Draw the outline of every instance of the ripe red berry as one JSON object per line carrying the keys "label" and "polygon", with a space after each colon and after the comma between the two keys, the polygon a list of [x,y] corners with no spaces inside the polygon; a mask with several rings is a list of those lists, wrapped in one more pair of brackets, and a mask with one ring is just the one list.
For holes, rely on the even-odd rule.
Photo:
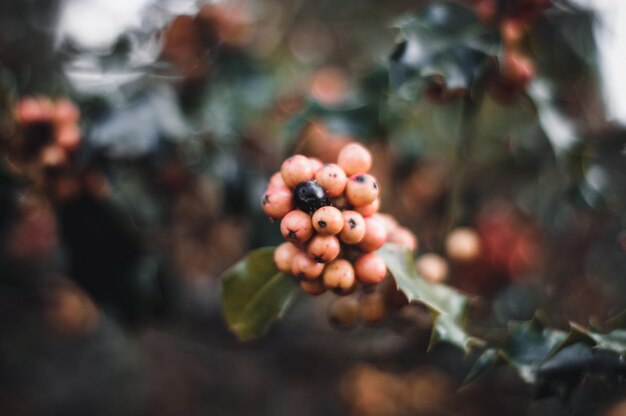
{"label": "ripe red berry", "polygon": [[298,210],[294,210],[285,215],[281,222],[280,228],[283,236],[287,240],[297,244],[304,244],[310,239],[313,234],[313,227],[311,223],[311,218],[305,213]]}
{"label": "ripe red berry", "polygon": [[286,242],[281,244],[275,249],[273,258],[278,270],[284,273],[291,273],[292,265],[292,260],[295,255],[299,250],[296,246],[288,242]]}
{"label": "ripe red berry", "polygon": [[387,232],[384,224],[381,220],[374,216],[374,217],[365,218],[365,234],[363,238],[359,243],[358,246],[362,251],[367,253],[375,251],[382,247],[386,241],[387,236]]}
{"label": "ripe red berry", "polygon": [[343,227],[339,235],[340,240],[344,243],[351,245],[359,243],[363,238],[366,231],[365,220],[357,211],[345,211],[342,213],[343,223]]}
{"label": "ripe red berry", "polygon": [[380,283],[386,277],[387,269],[384,261],[377,253],[367,253],[359,257],[356,261],[354,265],[356,277],[362,284],[369,285]]}
{"label": "ripe red berry", "polygon": [[315,178],[316,182],[320,184],[328,196],[333,197],[339,196],[344,192],[347,182],[347,177],[342,168],[335,164],[328,164],[323,167],[316,173]]}
{"label": "ripe red berry", "polygon": [[274,219],[280,219],[282,218],[293,209],[293,196],[291,191],[286,188],[280,187],[278,188],[271,188],[266,192],[261,201],[262,207],[266,215]]}
{"label": "ripe red berry", "polygon": [[325,287],[332,289],[349,290],[354,286],[355,280],[355,272],[353,266],[346,259],[337,259],[327,265],[324,270],[322,277]]}
{"label": "ripe red berry", "polygon": [[379,188],[373,176],[366,174],[360,174],[350,177],[346,186],[346,192],[345,190],[346,197],[349,203],[356,207],[361,207],[369,204],[375,201],[379,193]]}
{"label": "ripe red berry", "polygon": [[307,255],[305,252],[299,250],[293,257],[291,273],[295,276],[301,279],[312,280],[318,278],[322,273],[324,269],[324,264],[318,263]]}
{"label": "ripe red berry", "polygon": [[285,183],[289,188],[293,188],[299,183],[308,181],[312,179],[314,175],[313,167],[310,161],[307,157],[300,155],[295,155],[285,160],[281,166],[281,175]]}
{"label": "ripe red berry", "polygon": [[341,211],[334,207],[330,206],[326,206],[318,209],[313,215],[312,220],[313,226],[318,233],[324,235],[336,235],[341,231],[344,225],[343,218]]}
{"label": "ripe red berry", "polygon": [[307,252],[313,259],[319,263],[328,263],[334,260],[339,255],[341,247],[338,239],[333,235],[315,235],[310,241],[307,248]]}
{"label": "ripe red berry", "polygon": [[372,158],[370,152],[362,145],[356,143],[352,143],[343,147],[338,156],[338,164],[345,172],[348,177],[356,174],[362,174],[368,172],[372,164]]}

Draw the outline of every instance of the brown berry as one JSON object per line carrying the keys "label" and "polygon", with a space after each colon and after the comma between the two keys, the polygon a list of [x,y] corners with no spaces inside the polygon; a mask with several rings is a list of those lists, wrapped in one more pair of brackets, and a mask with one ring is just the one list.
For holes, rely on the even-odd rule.
{"label": "brown berry", "polygon": [[308,241],[313,234],[313,227],[311,223],[311,219],[304,211],[294,210],[288,213],[282,220],[280,226],[281,232],[285,239],[297,244],[302,244]]}
{"label": "brown berry", "polygon": [[340,244],[338,238],[332,235],[314,235],[310,241],[307,248],[307,252],[313,259],[319,263],[328,263],[334,260],[339,255],[340,249]]}
{"label": "brown berry", "polygon": [[337,259],[327,265],[324,270],[322,277],[325,287],[332,289],[349,290],[354,286],[355,280],[355,272],[353,266],[346,259]]}
{"label": "brown berry", "polygon": [[313,226],[318,233],[322,235],[336,235],[341,231],[344,225],[342,213],[337,208],[330,206],[326,206],[321,208],[320,208],[313,214],[312,219]]}
{"label": "brown berry", "polygon": [[362,174],[368,172],[372,164],[372,158],[370,152],[362,145],[356,143],[352,143],[343,147],[338,156],[338,160],[337,164],[343,169],[347,176],[351,176],[357,174]]}
{"label": "brown berry", "polygon": [[358,314],[358,302],[356,298],[352,296],[339,298],[331,303],[328,310],[328,315],[330,323],[334,326],[344,329],[351,327],[357,322]]}
{"label": "brown berry", "polygon": [[384,280],[387,270],[384,260],[377,253],[367,253],[359,257],[354,264],[355,272],[357,279],[362,283],[366,285],[370,285],[379,283]]}
{"label": "brown berry", "polygon": [[375,201],[379,194],[379,188],[373,176],[366,174],[359,174],[350,177],[346,186],[345,196],[350,204],[356,207],[361,207],[369,204]]}
{"label": "brown berry", "polygon": [[329,164],[324,166],[316,173],[315,178],[316,182],[321,185],[327,195],[331,197],[338,197],[344,192],[347,182],[347,177],[342,168],[335,164]]}
{"label": "brown berry", "polygon": [[282,187],[279,187],[268,189],[261,201],[262,207],[266,215],[274,219],[280,219],[282,218],[293,209],[293,194],[289,189]]}
{"label": "brown berry", "polygon": [[363,238],[366,232],[365,220],[357,211],[345,211],[342,213],[343,221],[343,228],[338,236],[343,243],[352,245],[360,242]]}
{"label": "brown berry", "polygon": [[359,317],[364,323],[371,324],[375,324],[379,323],[385,319],[387,310],[383,293],[376,291],[368,293],[364,293],[359,299],[358,312]]}
{"label": "brown berry", "polygon": [[313,167],[310,161],[307,157],[300,155],[295,155],[285,160],[281,166],[281,175],[285,183],[289,188],[293,188],[299,183],[308,181],[312,179],[314,175]]}

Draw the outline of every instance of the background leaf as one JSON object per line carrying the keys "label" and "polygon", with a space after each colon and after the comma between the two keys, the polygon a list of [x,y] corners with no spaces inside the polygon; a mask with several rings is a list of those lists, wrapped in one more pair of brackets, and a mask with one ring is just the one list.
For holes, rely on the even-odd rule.
{"label": "background leaf", "polygon": [[274,320],[281,318],[292,304],[298,292],[298,286],[293,278],[277,271],[273,258],[274,248],[262,248],[250,252],[246,257],[224,273],[222,277],[222,288],[221,297],[223,313],[229,328],[241,340],[251,340],[264,334]]}

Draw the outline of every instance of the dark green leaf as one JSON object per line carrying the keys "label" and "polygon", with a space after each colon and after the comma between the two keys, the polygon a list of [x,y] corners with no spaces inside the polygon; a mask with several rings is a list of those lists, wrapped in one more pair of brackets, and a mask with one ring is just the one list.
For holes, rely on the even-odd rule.
{"label": "dark green leaf", "polygon": [[567,334],[562,331],[545,327],[536,317],[535,319],[525,322],[511,324],[509,334],[502,347],[501,352],[504,359],[511,364],[519,376],[525,381],[529,383],[534,383],[537,379],[537,371],[541,365],[560,344],[566,340]]}
{"label": "dark green leaf", "polygon": [[592,340],[596,348],[606,350],[613,351],[619,354],[623,354],[626,353],[626,330],[622,329],[616,329],[608,333],[604,334],[587,329],[575,324],[572,324],[572,331],[580,334]]}
{"label": "dark green leaf", "polygon": [[251,252],[243,259],[223,274],[221,296],[223,313],[229,329],[235,333],[240,340],[248,340],[257,338],[265,333],[273,321],[282,317],[294,300],[298,292],[298,285],[291,277],[279,272],[273,262],[273,256],[274,248],[263,248]]}
{"label": "dark green leaf", "polygon": [[462,388],[468,387],[483,377],[486,373],[497,365],[502,359],[498,350],[493,348],[489,348],[484,351],[478,359],[466,377],[463,383]]}
{"label": "dark green leaf", "polygon": [[466,91],[471,88],[474,79],[489,57],[498,53],[500,43],[497,34],[488,30],[478,22],[473,11],[463,6],[451,3],[434,3],[414,17],[406,17],[397,24],[404,34],[404,39],[396,48],[390,58],[390,79],[392,88],[404,99],[417,99],[424,87],[440,89],[447,91]]}
{"label": "dark green leaf", "polygon": [[431,310],[434,316],[433,325],[433,332],[431,338],[431,345],[441,341],[456,345],[468,351],[471,346],[481,342],[477,339],[471,336],[465,331],[464,325],[465,315],[469,298],[452,288],[442,285],[434,285],[426,282],[417,273],[411,251],[406,248],[396,244],[385,244],[378,252],[383,258],[400,291],[402,291],[410,302],[416,301],[422,303]]}

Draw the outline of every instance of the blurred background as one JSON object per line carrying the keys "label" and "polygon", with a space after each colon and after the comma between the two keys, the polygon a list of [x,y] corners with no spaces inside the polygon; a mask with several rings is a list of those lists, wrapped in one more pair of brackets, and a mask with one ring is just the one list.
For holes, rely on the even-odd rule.
{"label": "blurred background", "polygon": [[[351,141],[365,142],[374,155],[373,173],[382,185],[382,209],[419,236],[419,257],[436,256],[421,272],[474,296],[470,330],[494,343],[502,339],[508,321],[531,319],[537,311],[554,327],[566,328],[569,321],[602,327],[626,307],[626,90],[624,57],[626,5],[618,1],[469,0],[455,3],[487,36],[452,30],[458,25],[442,2],[391,0],[330,1],[52,0],[3,0],[0,4],[0,404],[1,415],[339,415],[624,415],[623,364],[616,356],[597,361],[558,364],[535,385],[525,384],[511,367],[500,367],[469,388],[458,390],[477,356],[443,344],[427,350],[432,321],[419,305],[393,305],[382,288],[373,302],[376,317],[343,328],[333,294],[299,298],[291,312],[261,340],[242,344],[227,330],[220,312],[219,276],[251,249],[281,243],[278,225],[265,218],[259,202],[269,178],[289,154],[300,153],[333,163],[341,146]],[[445,236],[456,226],[470,230],[478,243],[466,258],[451,251]],[[488,55],[467,52],[485,39],[491,44]],[[468,116],[467,96],[481,97]],[[508,62],[521,63],[522,73],[510,74]],[[438,51],[437,60],[425,60],[431,46]],[[434,37],[415,43],[416,36],[425,32]],[[416,73],[432,72],[415,86]],[[356,294],[346,302],[351,305],[366,294]],[[481,82],[469,82],[481,70]]]}

